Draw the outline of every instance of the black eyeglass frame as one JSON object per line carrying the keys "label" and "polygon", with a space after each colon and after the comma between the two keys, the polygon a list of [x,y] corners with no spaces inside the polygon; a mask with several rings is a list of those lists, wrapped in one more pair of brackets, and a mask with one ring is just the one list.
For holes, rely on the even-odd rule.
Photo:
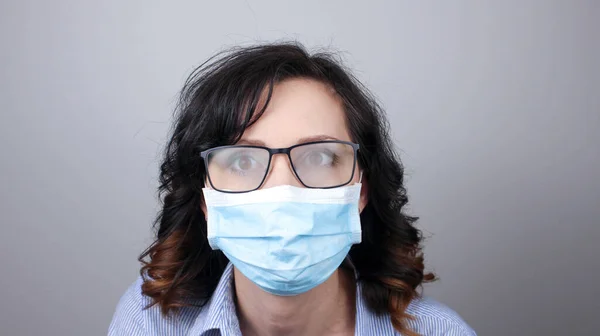
{"label": "black eyeglass frame", "polygon": [[[352,180],[356,171],[357,157],[357,153],[359,149],[359,145],[353,142],[338,140],[324,140],[322,141],[315,141],[298,144],[285,148],[271,148],[263,146],[247,145],[228,145],[215,147],[207,150],[201,151],[200,154],[203,160],[207,177],[212,188],[220,192],[229,193],[244,193],[258,190],[264,183],[271,170],[271,164],[273,155],[280,154],[286,154],[292,170],[296,178],[304,187],[312,189],[330,189],[348,185]],[[290,154],[293,149],[303,146],[317,144],[323,144],[326,143],[336,143],[350,145],[353,149],[353,159],[352,172],[350,178],[344,183],[327,187],[313,187],[306,185],[298,175]],[[208,155],[214,151],[227,148],[255,148],[267,150],[269,154],[269,157],[266,171],[258,187],[250,190],[240,191],[236,191],[222,190],[215,187],[210,175],[208,165]]]}

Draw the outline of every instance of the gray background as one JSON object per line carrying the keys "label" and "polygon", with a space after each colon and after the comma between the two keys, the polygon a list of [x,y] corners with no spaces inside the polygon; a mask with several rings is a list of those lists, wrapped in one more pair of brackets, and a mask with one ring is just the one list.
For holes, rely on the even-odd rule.
{"label": "gray background", "polygon": [[166,137],[175,98],[187,74],[204,59],[225,46],[277,39],[297,39],[311,47],[333,47],[343,52],[346,61],[375,92],[389,113],[396,141],[406,162],[412,213],[421,216],[420,226],[425,232],[427,265],[442,278],[425,292],[455,309],[482,335],[592,335],[600,328],[599,252],[600,182],[600,1],[256,1],[20,1],[0,2],[0,191],[1,201],[0,268],[0,335],[105,335],[116,302],[138,272],[137,254],[150,242],[150,224],[158,208],[155,192],[159,154]]}

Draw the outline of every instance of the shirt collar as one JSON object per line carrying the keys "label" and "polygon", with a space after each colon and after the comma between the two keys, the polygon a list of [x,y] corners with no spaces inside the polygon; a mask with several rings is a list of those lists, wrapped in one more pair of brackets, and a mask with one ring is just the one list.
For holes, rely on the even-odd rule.
{"label": "shirt collar", "polygon": [[[233,266],[230,262],[226,267],[216,288],[211,298],[203,308],[197,317],[191,329],[191,335],[198,335],[202,336],[210,330],[220,330],[222,335],[241,335],[234,299],[233,280]],[[362,296],[362,287],[360,282],[357,282],[356,301],[356,320],[355,335],[360,336],[393,335],[394,329],[388,314],[381,314],[377,315],[368,308]],[[355,270],[355,275],[358,275]]]}
{"label": "shirt collar", "polygon": [[236,313],[236,309],[234,301],[233,280],[233,266],[230,262],[226,267],[217,286],[210,299],[202,309],[197,317],[191,330],[191,335],[203,335],[208,331],[215,329],[219,330],[226,335],[236,335],[240,334],[239,329],[239,322]]}

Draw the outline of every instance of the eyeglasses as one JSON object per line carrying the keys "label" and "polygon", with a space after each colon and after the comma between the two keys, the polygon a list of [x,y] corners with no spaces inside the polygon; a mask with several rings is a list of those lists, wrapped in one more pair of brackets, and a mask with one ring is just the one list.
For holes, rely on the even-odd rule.
{"label": "eyeglasses", "polygon": [[359,145],[351,142],[328,140],[295,145],[287,148],[270,148],[259,146],[243,145],[221,146],[201,152],[201,156],[204,160],[209,182],[213,189],[223,192],[234,193],[239,193],[257,190],[264,182],[269,172],[273,155],[280,154],[286,154],[296,177],[306,188],[334,188],[349,184],[354,175]]}

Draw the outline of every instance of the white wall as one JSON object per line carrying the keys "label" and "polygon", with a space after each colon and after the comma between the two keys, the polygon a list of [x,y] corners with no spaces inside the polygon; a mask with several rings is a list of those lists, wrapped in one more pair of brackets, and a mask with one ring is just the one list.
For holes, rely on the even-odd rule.
{"label": "white wall", "polygon": [[150,225],[157,208],[155,192],[159,153],[168,130],[174,99],[190,69],[224,46],[284,38],[297,39],[309,46],[331,46],[344,51],[348,62],[386,106],[407,170],[412,213],[421,216],[419,224],[427,234],[426,255],[429,267],[442,277],[439,282],[426,288],[426,293],[452,306],[482,335],[590,335],[600,328],[598,240],[600,236],[600,3],[596,1],[384,1],[147,1],[26,1],[0,1],[0,209],[2,214],[0,240],[0,335],[103,335],[119,297],[138,272],[137,255],[150,241]]}

